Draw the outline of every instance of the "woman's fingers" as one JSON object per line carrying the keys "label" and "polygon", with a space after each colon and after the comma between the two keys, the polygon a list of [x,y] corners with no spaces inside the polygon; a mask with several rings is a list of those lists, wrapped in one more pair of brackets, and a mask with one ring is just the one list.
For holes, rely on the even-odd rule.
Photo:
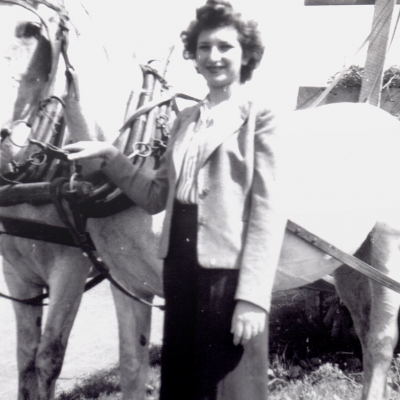
{"label": "woman's fingers", "polygon": [[236,345],[240,344],[244,345],[250,341],[253,337],[257,336],[260,332],[258,328],[254,326],[250,323],[243,323],[239,322],[235,327],[232,332],[233,334],[233,343]]}
{"label": "woman's fingers", "polygon": [[71,154],[68,154],[68,159],[71,161],[79,159],[86,158],[90,157],[90,156],[93,151],[93,142],[78,142],[66,145],[63,148],[63,150],[68,152]]}
{"label": "woman's fingers", "polygon": [[253,332],[255,332],[255,329],[251,323],[246,323],[244,326],[242,338],[241,343],[243,345],[247,343],[253,336]]}
{"label": "woman's fingers", "polygon": [[240,344],[244,345],[250,340],[265,330],[266,311],[254,304],[243,301],[238,301],[235,308],[232,323],[231,332],[233,335],[233,343],[236,345]]}
{"label": "woman's fingers", "polygon": [[76,152],[68,154],[67,156],[68,160],[72,161],[80,159],[91,158],[95,158],[96,156],[97,155],[93,155],[91,151],[87,150],[81,150],[83,151],[76,150]]}
{"label": "woman's fingers", "polygon": [[243,328],[243,324],[239,322],[238,322],[232,330],[233,336],[233,341],[234,345],[238,345],[242,342]]}
{"label": "woman's fingers", "polygon": [[94,145],[92,144],[97,142],[87,141],[81,141],[73,143],[63,146],[63,150],[77,152],[75,151],[80,151],[90,146],[92,146]]}
{"label": "woman's fingers", "polygon": [[105,142],[93,141],[81,141],[64,146],[62,149],[71,153],[67,155],[70,161],[81,159],[93,158],[102,157],[109,160],[115,156],[118,151],[115,147],[110,144]]}

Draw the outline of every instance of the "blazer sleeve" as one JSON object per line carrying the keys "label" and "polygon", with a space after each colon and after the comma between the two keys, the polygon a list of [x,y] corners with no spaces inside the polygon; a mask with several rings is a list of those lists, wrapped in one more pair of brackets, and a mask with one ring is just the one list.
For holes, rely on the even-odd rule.
{"label": "blazer sleeve", "polygon": [[240,266],[239,280],[235,298],[253,303],[263,308],[269,312],[270,308],[272,290],[275,274],[277,268],[286,225],[286,221],[280,200],[279,179],[278,175],[279,167],[279,139],[275,116],[268,110],[263,110],[257,114],[255,122],[254,143],[254,164],[253,179],[250,196],[250,210],[248,227],[243,244],[243,254]]}
{"label": "blazer sleeve", "polygon": [[[134,203],[143,208],[150,214],[157,214],[165,209],[169,190],[169,154],[172,144],[170,139],[167,150],[161,159],[159,168],[156,170],[144,167],[139,167],[131,163],[129,159],[121,153],[110,162],[106,163],[102,170],[106,176],[124,192]],[[180,123],[177,117],[170,131],[170,137],[173,138],[175,133],[178,129]]]}

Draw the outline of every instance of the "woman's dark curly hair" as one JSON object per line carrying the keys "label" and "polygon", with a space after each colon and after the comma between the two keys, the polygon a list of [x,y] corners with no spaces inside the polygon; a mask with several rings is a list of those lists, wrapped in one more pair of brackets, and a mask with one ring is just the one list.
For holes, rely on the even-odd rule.
{"label": "woman's dark curly hair", "polygon": [[238,31],[238,40],[241,45],[244,57],[248,58],[248,63],[242,66],[240,80],[243,83],[251,79],[254,69],[257,68],[263,56],[264,49],[257,23],[253,20],[247,21],[243,20],[241,13],[235,12],[229,2],[222,0],[208,0],[206,4],[196,10],[196,20],[192,21],[186,31],[181,32],[181,38],[184,45],[184,50],[183,55],[185,59],[196,59],[197,42],[199,36],[202,31],[221,27],[232,26]]}

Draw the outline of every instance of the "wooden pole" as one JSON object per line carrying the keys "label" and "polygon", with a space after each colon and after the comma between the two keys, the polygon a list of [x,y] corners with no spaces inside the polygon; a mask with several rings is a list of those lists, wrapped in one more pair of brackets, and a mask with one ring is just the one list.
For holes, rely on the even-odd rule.
{"label": "wooden pole", "polygon": [[[317,6],[336,5],[373,5],[375,4],[375,0],[305,0],[304,4],[307,6]],[[397,0],[397,4],[400,4],[400,0]]]}
{"label": "wooden pole", "polygon": [[372,28],[372,34],[368,50],[359,100],[359,102],[367,102],[378,107],[380,103],[383,71],[388,43],[391,22],[396,0],[376,0]]}

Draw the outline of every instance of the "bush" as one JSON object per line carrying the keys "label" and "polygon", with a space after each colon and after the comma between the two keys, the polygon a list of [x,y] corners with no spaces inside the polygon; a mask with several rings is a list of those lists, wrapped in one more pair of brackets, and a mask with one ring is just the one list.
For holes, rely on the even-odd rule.
{"label": "bush", "polygon": [[[353,65],[348,68],[348,70],[344,74],[341,79],[336,86],[343,87],[360,87],[362,83],[362,79],[364,71],[364,67]],[[400,66],[392,66],[385,71],[384,70],[383,81],[383,87],[396,88],[400,88]],[[328,83],[329,84],[332,82],[337,74],[329,78]]]}

